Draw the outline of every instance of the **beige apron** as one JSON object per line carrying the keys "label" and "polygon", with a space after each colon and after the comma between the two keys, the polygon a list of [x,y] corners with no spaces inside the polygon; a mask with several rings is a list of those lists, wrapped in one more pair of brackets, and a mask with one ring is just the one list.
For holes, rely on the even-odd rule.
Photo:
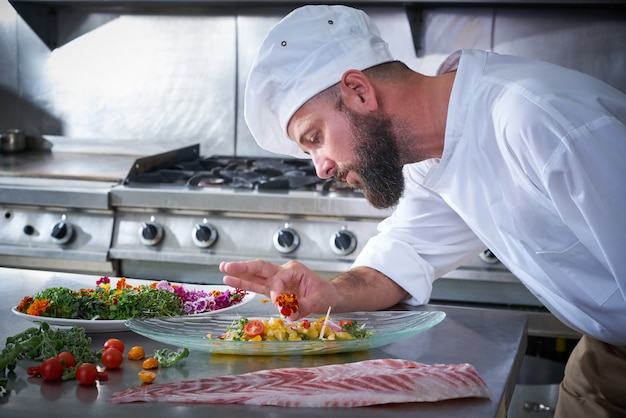
{"label": "beige apron", "polygon": [[626,418],[626,346],[615,346],[599,341],[587,336],[583,336],[572,352],[565,369],[565,375],[560,390],[554,418]]}

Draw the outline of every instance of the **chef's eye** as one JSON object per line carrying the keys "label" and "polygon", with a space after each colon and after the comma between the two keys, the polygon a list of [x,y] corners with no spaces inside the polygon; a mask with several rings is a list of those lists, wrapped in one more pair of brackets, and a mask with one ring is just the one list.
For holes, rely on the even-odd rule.
{"label": "chef's eye", "polygon": [[315,133],[311,138],[311,143],[314,144],[318,144],[320,141],[319,137],[319,133]]}

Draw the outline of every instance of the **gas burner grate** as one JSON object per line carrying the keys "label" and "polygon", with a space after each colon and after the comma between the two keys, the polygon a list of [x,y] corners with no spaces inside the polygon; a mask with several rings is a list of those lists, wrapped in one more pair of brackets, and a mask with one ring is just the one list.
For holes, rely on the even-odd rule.
{"label": "gas burner grate", "polygon": [[316,175],[315,168],[311,161],[294,159],[213,156],[202,158],[197,158],[189,161],[175,162],[170,165],[159,164],[156,168],[146,171],[129,175],[125,182],[127,186],[155,184],[183,185],[190,188],[199,188],[221,186],[226,186],[234,189],[263,190],[299,190],[316,189],[318,185],[322,185],[325,181]]}

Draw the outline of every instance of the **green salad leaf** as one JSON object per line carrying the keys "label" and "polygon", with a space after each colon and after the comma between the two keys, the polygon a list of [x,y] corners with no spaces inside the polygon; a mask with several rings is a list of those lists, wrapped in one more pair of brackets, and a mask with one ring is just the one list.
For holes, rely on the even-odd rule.
{"label": "green salad leaf", "polygon": [[167,349],[155,350],[154,353],[154,358],[158,360],[159,366],[164,368],[169,367],[189,356],[189,348],[183,348],[176,351],[171,351]]}
{"label": "green salad leaf", "polygon": [[73,327],[67,330],[53,328],[47,323],[40,323],[39,327],[31,327],[20,333],[7,338],[5,347],[0,352],[0,387],[7,386],[6,371],[14,371],[18,360],[26,359],[40,361],[57,356],[60,352],[67,351],[73,354],[78,364],[86,362],[92,363],[98,360],[97,352],[89,348],[92,340],[85,333],[85,329],[80,327]]}
{"label": "green salad leaf", "polygon": [[124,289],[112,292],[100,287],[75,291],[62,287],[47,288],[34,296],[34,300],[49,300],[49,307],[40,315],[56,318],[120,320],[139,317],[175,316],[184,314],[182,301],[174,292],[143,286],[139,289]]}

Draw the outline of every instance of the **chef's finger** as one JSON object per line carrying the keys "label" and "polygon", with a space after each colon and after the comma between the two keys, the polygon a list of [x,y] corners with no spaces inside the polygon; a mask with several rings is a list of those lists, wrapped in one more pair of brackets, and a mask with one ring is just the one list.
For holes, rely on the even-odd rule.
{"label": "chef's finger", "polygon": [[295,313],[286,318],[288,319],[287,320],[291,322],[295,322],[304,318],[314,313],[301,308]]}
{"label": "chef's finger", "polygon": [[234,262],[222,262],[219,267],[221,272],[225,273],[227,275],[250,279],[259,278],[267,278],[272,276],[280,270],[280,266],[260,260],[250,260],[252,261]]}
{"label": "chef's finger", "polygon": [[[219,267],[221,271],[225,274],[223,281],[226,285],[270,296],[270,290],[274,290],[276,281],[274,278],[276,273],[282,269],[278,266],[261,260],[252,260],[254,261],[234,262],[222,262]],[[281,288],[282,284],[278,282],[278,287]]]}
{"label": "chef's finger", "polygon": [[228,286],[265,295],[269,297],[269,287],[262,282],[258,282],[246,280],[233,276],[229,276],[227,275],[223,277],[223,283]]}

